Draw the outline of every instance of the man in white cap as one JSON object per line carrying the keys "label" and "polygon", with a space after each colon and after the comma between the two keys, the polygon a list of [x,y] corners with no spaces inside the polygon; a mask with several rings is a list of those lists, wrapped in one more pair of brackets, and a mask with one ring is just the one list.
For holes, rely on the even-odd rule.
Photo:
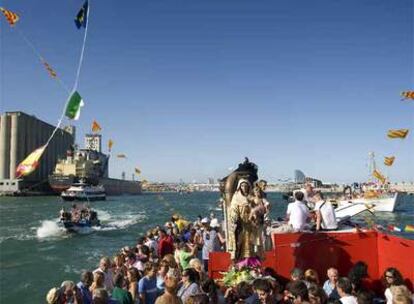
{"label": "man in white cap", "polygon": [[[204,266],[204,269],[207,273],[208,269],[209,253],[211,252],[220,250],[220,242],[217,235],[217,231],[211,227],[210,222],[208,218],[203,218],[202,222],[204,229],[202,236],[203,245],[202,250],[202,258]],[[212,224],[216,226],[219,223],[215,221]]]}

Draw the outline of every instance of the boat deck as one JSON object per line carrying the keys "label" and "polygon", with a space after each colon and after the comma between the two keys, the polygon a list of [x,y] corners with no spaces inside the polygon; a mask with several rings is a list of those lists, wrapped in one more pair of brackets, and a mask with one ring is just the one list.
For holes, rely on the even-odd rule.
{"label": "boat deck", "polygon": [[[340,276],[346,276],[353,264],[358,261],[363,261],[367,263],[369,277],[367,283],[371,288],[379,293],[382,292],[381,276],[387,267],[395,267],[400,270],[409,288],[413,291],[414,277],[414,241],[372,230],[350,232],[346,231],[313,233],[295,233],[273,234],[272,239],[275,245],[272,251],[266,251],[263,266],[272,268],[277,272],[283,283],[289,280],[291,271],[295,266],[305,270],[309,268],[315,269],[319,273],[321,281],[326,280],[326,270],[331,267],[338,268]],[[210,254],[209,265],[209,276],[213,278],[221,278],[221,272],[227,271],[231,263],[229,254],[225,252],[215,252]]]}

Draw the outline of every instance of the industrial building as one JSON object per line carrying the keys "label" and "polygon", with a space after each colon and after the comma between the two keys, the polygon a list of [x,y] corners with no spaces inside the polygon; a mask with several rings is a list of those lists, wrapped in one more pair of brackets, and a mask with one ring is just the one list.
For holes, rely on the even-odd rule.
{"label": "industrial building", "polygon": [[68,149],[74,144],[75,130],[72,126],[67,128],[58,130],[48,146],[40,161],[38,169],[30,175],[20,179],[16,179],[16,169],[19,163],[33,151],[46,143],[49,137],[52,133],[55,127],[33,116],[20,112],[5,112],[0,115],[0,193],[18,193],[25,189],[45,191],[49,188],[47,182],[49,174],[53,171],[58,159],[64,157]]}

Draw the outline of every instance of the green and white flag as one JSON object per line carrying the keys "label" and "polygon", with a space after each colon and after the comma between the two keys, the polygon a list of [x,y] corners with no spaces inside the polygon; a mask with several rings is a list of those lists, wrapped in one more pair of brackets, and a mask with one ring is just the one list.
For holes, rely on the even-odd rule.
{"label": "green and white flag", "polygon": [[65,111],[65,115],[70,119],[77,120],[79,119],[81,107],[85,106],[84,105],[83,99],[77,91],[74,91],[70,97]]}

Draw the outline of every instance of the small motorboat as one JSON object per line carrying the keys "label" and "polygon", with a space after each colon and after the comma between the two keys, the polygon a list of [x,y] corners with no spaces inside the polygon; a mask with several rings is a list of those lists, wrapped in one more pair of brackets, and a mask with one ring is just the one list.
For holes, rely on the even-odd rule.
{"label": "small motorboat", "polygon": [[380,212],[394,212],[395,209],[399,202],[400,192],[394,193],[385,193],[380,195],[369,197],[355,198],[346,200],[342,200],[338,202],[338,208],[348,208],[353,205],[364,205],[373,206],[373,211]]}
{"label": "small motorboat", "polygon": [[66,212],[63,207],[60,213],[60,222],[66,230],[70,232],[81,233],[88,233],[92,231],[92,227],[100,226],[100,222],[97,215],[97,212],[91,209],[87,208],[70,212]]}
{"label": "small motorboat", "polygon": [[106,194],[105,189],[102,185],[94,186],[84,183],[75,183],[69,188],[61,193],[62,199],[66,201],[91,201],[106,200]]}

